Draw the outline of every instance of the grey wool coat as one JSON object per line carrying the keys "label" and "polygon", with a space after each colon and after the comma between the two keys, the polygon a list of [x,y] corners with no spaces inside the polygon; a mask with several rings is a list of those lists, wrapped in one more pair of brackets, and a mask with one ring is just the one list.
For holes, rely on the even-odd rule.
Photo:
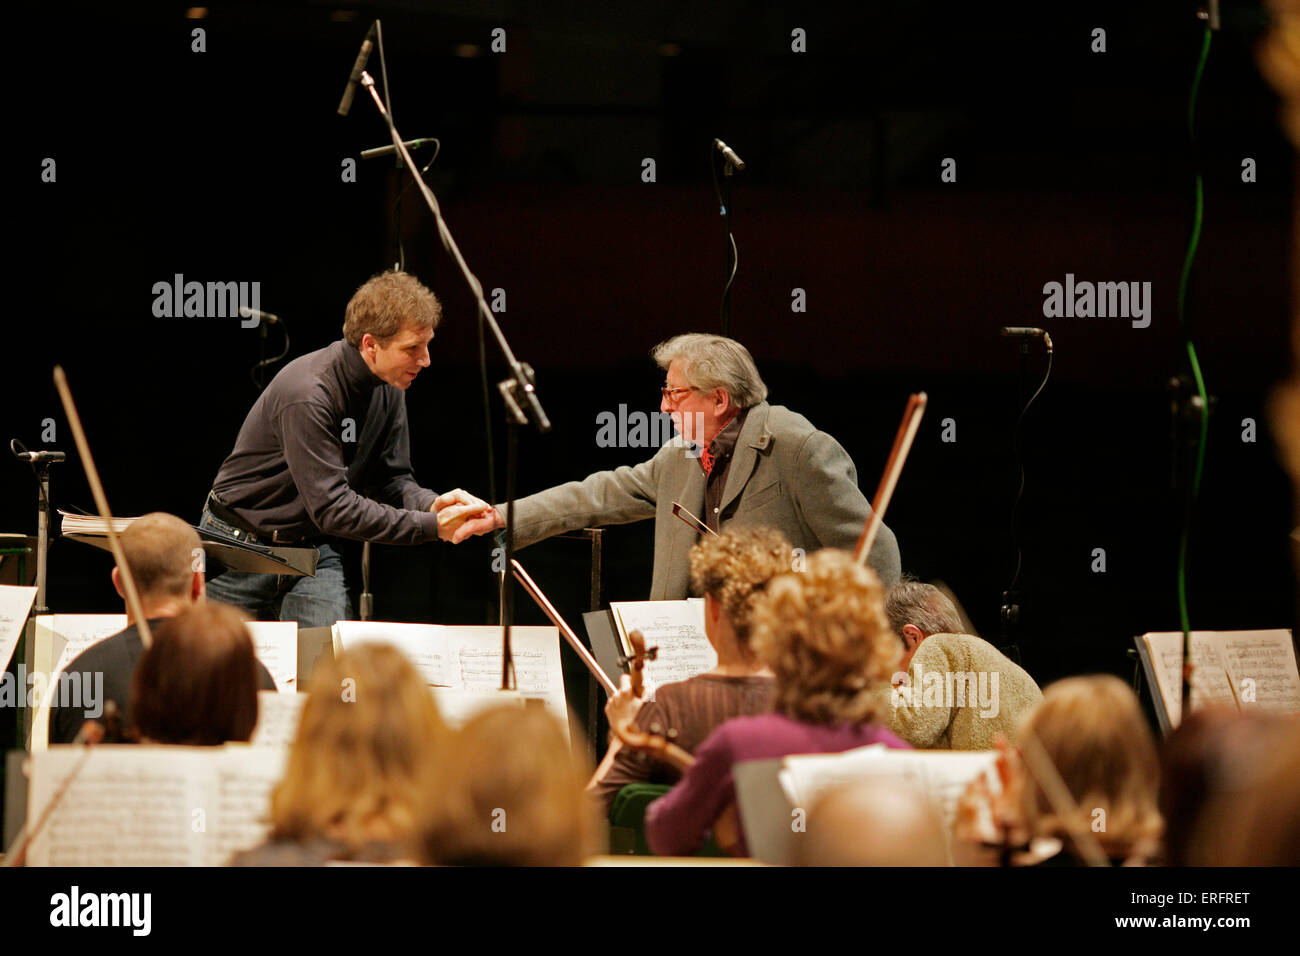
{"label": "grey wool coat", "polygon": [[[850,456],[830,435],[817,430],[806,418],[785,408],[764,402],[750,409],[737,440],[722,499],[719,528],[765,526],[781,531],[793,545],[809,553],[824,547],[853,548],[872,509],[858,487],[856,471]],[[699,535],[671,512],[674,500],[702,519],[706,477],[692,448],[678,438],[663,445],[649,461],[598,473],[522,498],[516,504],[515,547],[523,547],[551,536],[588,527],[655,519],[655,548],[650,600],[669,600],[687,597],[689,586],[688,553]],[[900,578],[901,566],[897,538],[887,526],[882,526],[868,559],[887,589]]]}

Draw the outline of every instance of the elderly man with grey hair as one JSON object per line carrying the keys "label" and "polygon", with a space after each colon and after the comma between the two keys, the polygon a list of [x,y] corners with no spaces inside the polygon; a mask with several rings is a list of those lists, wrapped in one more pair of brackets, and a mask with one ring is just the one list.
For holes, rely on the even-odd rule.
{"label": "elderly man with grey hair", "polygon": [[[794,547],[809,552],[825,547],[852,548],[872,510],[859,488],[854,463],[837,441],[792,410],[766,402],[767,390],[746,347],[729,338],[699,333],[676,336],[654,348],[653,358],[666,374],[660,410],[669,416],[678,434],[645,463],[602,472],[525,497],[516,503],[515,525],[516,545],[522,547],[554,535],[594,525],[622,524],[653,517],[656,522],[651,600],[683,599],[688,593],[689,573],[688,554],[699,534],[672,513],[674,501],[698,516],[715,532],[728,527],[765,526],[782,532]],[[887,588],[900,577],[900,559],[896,537],[883,525],[868,559]],[[480,535],[505,525],[500,511],[466,522],[463,531]]]}
{"label": "elderly man with grey hair", "polygon": [[887,594],[886,610],[893,630],[902,640],[904,651],[892,690],[881,691],[890,697],[889,730],[919,749],[983,750],[992,747],[998,733],[1010,738],[1022,714],[1043,698],[1032,676],[982,638],[963,632],[962,620],[951,600],[936,586],[909,579],[898,582]]}

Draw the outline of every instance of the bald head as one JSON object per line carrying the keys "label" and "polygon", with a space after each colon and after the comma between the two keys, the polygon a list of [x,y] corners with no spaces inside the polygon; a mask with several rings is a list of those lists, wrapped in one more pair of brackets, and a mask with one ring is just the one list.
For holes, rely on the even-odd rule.
{"label": "bald head", "polygon": [[[196,551],[201,548],[201,541],[195,529],[178,517],[161,511],[144,515],[132,522],[120,536],[121,546],[143,603],[147,604],[184,599],[194,594],[196,572],[199,580],[198,593],[202,593],[202,563],[196,563]],[[115,567],[113,578],[121,593],[120,571]]]}
{"label": "bald head", "polygon": [[796,863],[806,866],[951,866],[944,824],[937,810],[927,798],[902,780],[892,778],[887,780],[864,780],[836,787],[817,799],[809,812],[807,830],[796,842]]}

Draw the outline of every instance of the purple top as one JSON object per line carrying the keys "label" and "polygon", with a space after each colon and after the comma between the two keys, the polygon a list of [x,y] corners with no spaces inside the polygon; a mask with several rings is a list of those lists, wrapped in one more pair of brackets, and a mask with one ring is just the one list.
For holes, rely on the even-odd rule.
{"label": "purple top", "polygon": [[727,720],[709,735],[696,752],[696,763],[669,793],[649,805],[645,819],[646,838],[653,852],[660,855],[690,855],[702,846],[716,819],[735,798],[732,768],[738,762],[776,758],[794,754],[837,753],[877,743],[896,749],[911,749],[910,745],[875,723],[825,725],[808,723],[777,713]]}

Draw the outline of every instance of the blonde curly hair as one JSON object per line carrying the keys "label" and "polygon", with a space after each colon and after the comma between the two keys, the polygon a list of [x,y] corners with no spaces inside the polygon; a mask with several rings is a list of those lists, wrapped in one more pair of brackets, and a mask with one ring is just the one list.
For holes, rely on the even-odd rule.
{"label": "blonde curly hair", "polygon": [[818,724],[861,723],[877,719],[884,705],[885,696],[876,692],[889,686],[889,679],[898,666],[902,651],[901,640],[891,631],[885,611],[885,593],[875,572],[858,564],[848,552],[825,548],[808,558],[806,570],[773,578],[753,616],[752,646],[757,655],[775,672],[774,711],[796,719]]}
{"label": "blonde curly hair", "polygon": [[757,527],[729,530],[718,535],[705,537],[693,547],[689,555],[692,589],[698,594],[710,596],[720,604],[743,651],[749,652],[753,611],[769,582],[778,575],[790,572],[793,568],[794,552],[788,540],[779,531]]}

